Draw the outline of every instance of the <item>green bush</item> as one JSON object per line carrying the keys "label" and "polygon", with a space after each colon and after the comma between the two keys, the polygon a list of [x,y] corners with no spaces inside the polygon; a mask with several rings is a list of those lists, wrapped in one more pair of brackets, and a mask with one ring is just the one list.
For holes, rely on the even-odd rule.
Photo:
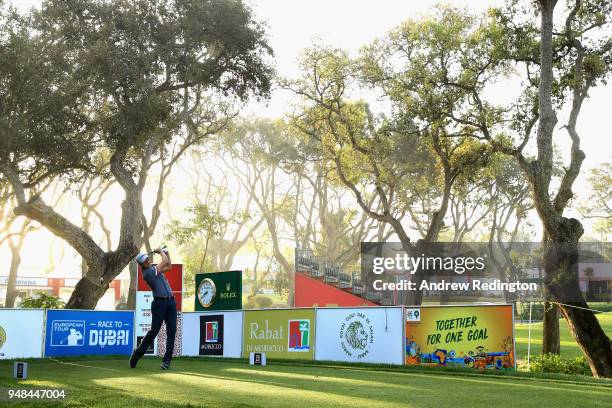
{"label": "green bush", "polygon": [[43,292],[39,292],[31,297],[27,297],[22,300],[19,307],[26,308],[32,308],[36,309],[40,308],[45,309],[59,309],[64,308],[65,304],[59,297],[52,296],[47,294]]}
{"label": "green bush", "polygon": [[264,296],[256,296],[256,302],[259,308],[270,308],[273,304],[273,302],[271,298]]}
{"label": "green bush", "polygon": [[257,295],[255,296],[250,296],[243,308],[250,309],[257,309],[270,308],[273,304],[273,300],[266,296]]}
{"label": "green bush", "polygon": [[571,359],[562,359],[559,355],[551,354],[547,354],[535,357],[531,363],[529,368],[531,372],[546,373],[557,373],[577,375],[592,375],[591,371],[585,357],[582,356]]}

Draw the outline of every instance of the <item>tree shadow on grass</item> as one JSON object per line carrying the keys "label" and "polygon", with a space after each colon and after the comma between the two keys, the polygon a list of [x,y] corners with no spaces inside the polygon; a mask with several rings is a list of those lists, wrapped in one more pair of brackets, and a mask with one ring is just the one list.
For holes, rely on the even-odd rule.
{"label": "tree shadow on grass", "polygon": [[[419,373],[379,371],[370,369],[332,368],[312,366],[308,367],[301,366],[298,374],[292,366],[275,366],[263,368],[252,368],[245,364],[228,364],[207,361],[203,362],[186,360],[177,367],[183,376],[194,376],[209,380],[214,379],[244,383],[244,393],[249,394],[249,387],[256,389],[267,386],[281,387],[290,390],[300,390],[344,397],[350,396],[354,399],[373,402],[391,402],[400,404],[417,399],[424,399],[430,402],[449,390],[457,389],[457,393],[463,388],[466,392],[464,399],[490,403],[491,392],[497,394],[518,394],[529,395],[534,391],[540,394],[544,393],[552,397],[561,394],[584,401],[600,396],[604,399],[609,390],[605,387],[550,383],[525,379],[515,379],[478,376],[464,378],[456,375],[448,376],[432,373],[423,374]],[[546,401],[548,396],[542,395],[537,397],[529,397],[529,402]],[[205,382],[196,386],[209,393],[214,391],[205,386]],[[171,380],[179,387],[182,380]],[[363,386],[354,383],[365,383],[369,386]]]}
{"label": "tree shadow on grass", "polygon": [[[68,387],[82,405],[119,406],[212,406],[311,406],[373,406],[378,405],[401,406],[489,406],[500,398],[512,405],[545,407],[559,405],[602,406],[596,401],[605,401],[611,388],[594,385],[558,384],[534,380],[479,376],[465,377],[432,373],[420,373],[344,367],[272,365],[255,369],[240,361],[221,361],[186,359],[175,360],[171,372],[161,372],[158,359],[143,359],[137,369],[128,369],[126,360],[110,360],[92,359],[59,361],[41,360],[31,363],[30,370],[31,384],[43,384]],[[0,385],[9,386],[16,384],[7,374],[8,363],[0,363]]]}

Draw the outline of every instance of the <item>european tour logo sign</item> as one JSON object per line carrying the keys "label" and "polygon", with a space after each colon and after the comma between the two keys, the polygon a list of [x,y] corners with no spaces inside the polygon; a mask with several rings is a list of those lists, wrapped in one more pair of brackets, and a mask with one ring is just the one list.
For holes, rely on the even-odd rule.
{"label": "european tour logo sign", "polygon": [[134,312],[122,311],[55,310],[48,310],[45,335],[45,356],[111,355],[116,354],[128,355],[133,351],[134,321]]}
{"label": "european tour logo sign", "polygon": [[199,355],[223,355],[223,327],[224,315],[202,315],[200,318],[200,336]]}
{"label": "european tour logo sign", "polygon": [[276,310],[244,311],[244,333],[243,356],[248,356],[252,352],[265,352],[271,358],[304,359],[314,359],[314,324],[315,318],[313,309],[295,309],[291,310]]}

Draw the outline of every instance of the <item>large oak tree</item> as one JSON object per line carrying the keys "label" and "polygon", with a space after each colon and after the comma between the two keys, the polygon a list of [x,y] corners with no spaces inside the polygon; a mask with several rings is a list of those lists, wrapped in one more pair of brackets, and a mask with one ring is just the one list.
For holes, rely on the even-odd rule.
{"label": "large oak tree", "polygon": [[[409,60],[394,58],[398,53],[397,34],[393,33],[388,37],[364,49],[360,58],[352,59],[344,51],[315,46],[306,52],[302,61],[302,77],[286,85],[301,98],[292,122],[298,132],[305,136],[304,145],[314,144],[318,155],[331,176],[351,191],[363,211],[378,222],[388,224],[399,239],[406,253],[420,253],[423,247],[438,240],[443,229],[455,183],[460,178],[467,180],[489,161],[488,147],[466,136],[464,130],[451,125],[438,112],[437,99],[431,97],[430,89],[408,84],[419,69],[414,67]],[[356,96],[359,87],[367,87],[392,107],[389,112],[374,113],[371,104]],[[414,23],[422,36],[434,36],[438,27],[430,21]],[[423,300],[421,291],[412,291],[401,301],[407,304],[420,304]],[[422,232],[422,238],[413,241],[411,228]],[[420,270],[413,276],[416,281],[426,278]],[[392,59],[396,63],[392,66],[385,63]],[[428,62],[421,59],[423,67]]]}
{"label": "large oak tree", "polygon": [[[530,190],[531,200],[543,226],[543,261],[547,299],[557,305],[568,324],[570,331],[584,352],[595,376],[612,376],[612,353],[610,340],[582,298],[578,284],[578,243],[583,233],[581,222],[564,214],[574,194],[572,189],[586,157],[580,146],[580,137],[577,127],[579,115],[591,88],[604,81],[610,75],[612,43],[609,31],[612,20],[612,4],[602,1],[568,1],[564,17],[555,20],[556,0],[541,0],[538,4],[514,2],[502,10],[492,10],[487,16],[475,17],[450,9],[440,9],[441,16],[464,15],[459,19],[464,23],[440,27],[434,41],[425,38],[416,30],[409,30],[402,49],[407,55],[423,52],[431,62],[419,77],[422,87],[434,90],[440,114],[473,137],[489,144],[494,151],[513,157],[521,168]],[[508,103],[490,98],[491,91],[505,81],[516,84],[517,98]],[[568,137],[570,152],[559,170],[554,157],[555,142],[561,137]],[[561,129],[557,129],[558,114],[566,106],[570,114]],[[558,322],[555,311],[545,319],[545,336],[552,333],[546,328]],[[553,334],[544,345],[545,351],[556,338]]]}
{"label": "large oak tree", "polygon": [[[50,0],[43,2],[40,11],[25,17],[6,10],[2,15],[0,102],[0,172],[10,181],[18,203],[14,213],[37,221],[77,250],[87,264],[87,273],[78,283],[66,307],[71,308],[93,308],[110,283],[129,263],[142,243],[142,232],[147,228],[143,213],[143,192],[152,163],[169,157],[168,147],[187,127],[190,132],[199,132],[201,118],[219,98],[244,100],[253,95],[266,95],[270,85],[271,70],[265,58],[271,53],[262,28],[241,1],[162,1]],[[105,176],[114,178],[125,194],[120,211],[121,224],[118,245],[111,251],[104,251],[92,237],[31,192],[36,185],[52,175],[61,174],[74,183],[93,170],[92,159],[101,152],[111,158]],[[207,123],[219,121],[218,117],[206,118]]]}

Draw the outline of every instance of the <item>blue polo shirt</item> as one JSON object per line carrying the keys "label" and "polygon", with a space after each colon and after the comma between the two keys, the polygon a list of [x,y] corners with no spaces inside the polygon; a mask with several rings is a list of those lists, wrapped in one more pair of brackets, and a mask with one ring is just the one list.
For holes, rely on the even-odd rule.
{"label": "blue polo shirt", "polygon": [[144,279],[147,283],[151,289],[154,297],[173,297],[172,290],[166,278],[164,273],[158,273],[157,265],[152,265],[150,268],[143,270],[142,274]]}

